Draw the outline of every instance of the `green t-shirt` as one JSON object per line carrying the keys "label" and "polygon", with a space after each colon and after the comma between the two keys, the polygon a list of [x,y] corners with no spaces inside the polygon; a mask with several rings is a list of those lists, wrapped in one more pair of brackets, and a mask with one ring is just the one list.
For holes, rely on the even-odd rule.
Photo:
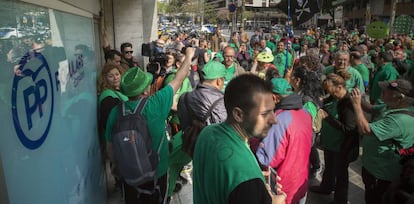
{"label": "green t-shirt", "polygon": [[235,51],[236,52],[238,52],[238,48],[239,49],[237,44],[236,46],[236,44],[232,42],[233,43],[229,43],[229,46],[233,48]]}
{"label": "green t-shirt", "polygon": [[276,45],[272,42],[270,41],[266,41],[266,47],[267,47],[273,52],[271,53],[275,53],[276,49]]}
{"label": "green t-shirt", "polygon": [[312,119],[312,121],[314,121],[316,117],[318,111],[318,107],[316,106],[314,102],[310,101],[306,102],[303,106],[303,108],[311,115]]}
{"label": "green t-shirt", "polygon": [[[351,92],[353,88],[357,86],[360,89],[361,93],[365,93],[365,90],[362,76],[361,75],[357,70],[352,67],[348,67],[347,71],[351,74],[351,78],[346,81],[346,87],[349,92]],[[323,72],[324,75],[327,75],[331,73],[335,73],[335,69],[333,66],[329,66],[325,68]]]}
{"label": "green t-shirt", "polygon": [[[282,51],[284,52],[278,53],[274,56],[274,60],[273,63],[276,67],[277,68],[280,75],[281,76],[283,77],[285,73],[286,65],[286,50]],[[291,67],[293,62],[292,60],[292,56],[288,51],[288,67]]]}
{"label": "green t-shirt", "polygon": [[262,179],[265,186],[265,183],[263,175],[256,159],[248,145],[233,128],[232,126],[227,123],[209,125],[203,129],[198,138],[195,147],[193,161],[193,195],[195,204],[213,203],[216,204],[227,204],[230,193],[240,184],[247,181],[258,178]]}
{"label": "green t-shirt", "polygon": [[[383,180],[392,181],[398,178],[401,171],[401,166],[399,162],[401,158],[397,153],[397,148],[394,141],[401,145],[402,148],[410,148],[414,142],[414,117],[401,113],[389,114],[403,109],[387,110],[383,118],[369,124],[373,135],[364,136],[362,144],[363,148],[362,163],[365,168],[375,177]],[[414,107],[410,107],[409,110],[414,112]]]}
{"label": "green t-shirt", "polygon": [[224,84],[224,88],[222,89],[226,89],[225,88],[229,82],[233,79],[235,74],[236,64],[234,63],[233,62],[232,66],[231,66],[228,68],[226,68],[226,74]]}
{"label": "green t-shirt", "polygon": [[222,51],[218,52],[217,52],[214,57],[215,58],[216,58],[220,61],[218,62],[223,62],[224,61],[224,57]]}
{"label": "green t-shirt", "polygon": [[[331,125],[326,120],[322,120],[322,125],[320,139],[320,143],[322,147],[332,151],[339,152],[344,138],[343,132],[335,128]],[[325,104],[324,105],[324,110],[328,112],[330,114],[336,119],[338,119],[337,104],[337,100],[334,100],[330,102]]]}
{"label": "green t-shirt", "polygon": [[292,44],[292,48],[295,52],[299,52],[299,51],[301,47],[302,46],[298,43],[294,43]]}
{"label": "green t-shirt", "polygon": [[379,68],[372,81],[370,92],[370,99],[371,103],[375,103],[381,96],[381,89],[378,84],[378,82],[385,81],[391,81],[396,79],[399,77],[399,73],[397,71],[392,65],[392,63],[388,63]]}
{"label": "green t-shirt", "polygon": [[[178,104],[178,100],[182,94],[192,91],[192,88],[190,80],[186,77],[183,82],[180,88],[179,88],[174,96],[174,102]],[[171,111],[168,119],[169,119],[168,121],[175,124],[180,124],[179,121],[178,115],[176,111]],[[170,74],[165,78],[164,82],[164,86],[165,86],[172,81],[175,77],[177,71],[178,70],[174,69],[171,74]]]}
{"label": "green t-shirt", "polygon": [[408,66],[407,75],[408,77],[412,76],[412,75],[414,72],[414,61],[407,59],[404,61]]}
{"label": "green t-shirt", "polygon": [[279,34],[275,34],[273,37],[276,43],[278,43],[280,40],[280,35]]}
{"label": "green t-shirt", "polygon": [[[165,121],[170,111],[173,102],[173,98],[174,94],[173,89],[169,84],[165,87],[158,91],[153,95],[149,97],[145,106],[142,111],[142,115],[146,118],[149,131],[150,135],[152,139],[152,147],[154,151],[157,151],[163,137],[163,141],[159,155],[160,161],[159,161],[157,173],[159,178],[167,173],[168,165],[168,141],[166,137],[166,132]],[[111,142],[112,140],[112,127],[117,117],[118,109],[116,106],[112,110],[108,118],[107,126],[105,136],[106,141]],[[125,104],[125,109],[133,111],[138,104],[138,101],[126,101]]]}
{"label": "green t-shirt", "polygon": [[179,131],[172,139],[170,142],[172,149],[169,155],[169,181],[168,196],[171,196],[174,192],[176,181],[178,177],[179,176],[183,166],[189,163],[192,159],[188,154],[182,151],[182,131]]}
{"label": "green t-shirt", "polygon": [[333,45],[329,47],[329,51],[332,53],[334,53],[335,52],[337,48],[336,45]]}
{"label": "green t-shirt", "polygon": [[370,72],[369,71],[365,64],[362,63],[358,65],[354,65],[353,68],[355,68],[360,74],[363,80],[364,86],[367,87],[368,87],[369,83]]}

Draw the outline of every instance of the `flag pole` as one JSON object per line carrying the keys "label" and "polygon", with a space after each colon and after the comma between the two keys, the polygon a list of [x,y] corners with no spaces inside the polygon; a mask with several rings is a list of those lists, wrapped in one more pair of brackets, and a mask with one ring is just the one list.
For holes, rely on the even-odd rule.
{"label": "flag pole", "polygon": [[291,19],[290,6],[290,0],[288,0],[287,9],[288,15],[287,28],[286,26],[287,31],[285,45],[286,43],[286,51],[285,55],[286,55],[285,67],[284,71],[283,76],[284,77],[287,71],[289,65],[288,64],[288,47],[289,35],[291,31],[289,30],[291,30],[290,25],[291,27],[290,23]]}

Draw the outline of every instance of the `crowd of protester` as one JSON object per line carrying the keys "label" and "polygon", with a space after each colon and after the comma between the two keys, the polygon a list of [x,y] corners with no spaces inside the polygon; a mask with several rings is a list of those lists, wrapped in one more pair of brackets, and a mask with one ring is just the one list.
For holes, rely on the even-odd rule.
{"label": "crowd of protester", "polygon": [[[116,162],[111,154],[111,127],[116,114],[116,105],[121,101],[126,102],[133,110],[139,98],[148,97],[149,102],[143,113],[147,120],[154,147],[161,147],[158,185],[162,186],[158,196],[167,203],[187,180],[180,176],[180,171],[193,162],[193,195],[195,203],[305,203],[308,191],[328,195],[334,193],[333,203],[348,204],[348,168],[351,163],[362,157],[362,178],[365,185],[365,200],[367,204],[390,203],[404,203],[409,200],[414,190],[411,155],[414,142],[414,95],[412,87],[414,80],[414,54],[412,50],[413,39],[408,35],[392,35],[385,39],[374,39],[357,31],[310,29],[299,36],[290,36],[274,31],[264,34],[259,28],[249,37],[242,28],[237,32],[233,32],[227,41],[218,27],[213,34],[179,33],[162,35],[148,46],[150,64],[139,68],[130,43],[123,43],[118,51],[104,44],[106,62],[98,80],[100,141],[102,148],[112,163],[112,172],[119,186],[124,186],[127,203],[158,203],[157,198],[141,196],[137,199],[137,192],[130,186],[124,183],[116,170]],[[191,153],[182,150],[183,132],[196,118],[207,119],[208,125],[194,142],[194,148]],[[269,176],[269,167],[275,169],[278,174],[277,192],[272,192],[266,184]],[[314,178],[322,173],[322,182],[316,186],[308,186],[308,181]],[[318,148],[324,152],[324,160],[319,159]]]}

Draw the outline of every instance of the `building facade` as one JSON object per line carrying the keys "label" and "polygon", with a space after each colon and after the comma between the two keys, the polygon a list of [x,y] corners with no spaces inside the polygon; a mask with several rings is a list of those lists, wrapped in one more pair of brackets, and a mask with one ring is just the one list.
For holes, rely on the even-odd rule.
{"label": "building facade", "polygon": [[371,22],[376,20],[380,20],[389,23],[392,9],[391,5],[393,1],[396,1],[396,9],[395,16],[406,15],[414,17],[414,10],[412,9],[414,6],[414,0],[344,0],[346,1],[339,1],[339,5],[343,5],[343,26],[350,28],[365,26]]}
{"label": "building facade", "polygon": [[102,156],[98,143],[96,80],[103,62],[101,43],[102,25],[106,30],[111,47],[119,48],[120,44],[127,41],[133,44],[136,57],[141,56],[141,43],[156,39],[155,6],[153,1],[133,0],[1,0],[0,5],[0,66],[2,70],[0,77],[0,113],[2,118],[0,144],[0,203],[7,204],[39,203],[44,204],[69,203],[106,203],[106,182]]}

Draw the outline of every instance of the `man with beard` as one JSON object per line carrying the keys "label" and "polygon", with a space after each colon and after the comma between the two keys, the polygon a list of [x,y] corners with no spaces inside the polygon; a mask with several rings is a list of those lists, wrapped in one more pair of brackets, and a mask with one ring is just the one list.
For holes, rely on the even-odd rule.
{"label": "man with beard", "polygon": [[[284,42],[282,41],[280,41],[277,45],[277,49],[273,64],[277,67],[278,70],[280,75],[283,76],[285,75],[285,70],[290,67],[291,67],[293,63],[292,56],[290,53],[286,51],[286,47]],[[287,56],[287,61],[286,59]],[[287,54],[285,53],[287,52]]]}
{"label": "man with beard", "polygon": [[246,74],[235,78],[229,83],[226,89],[224,97],[225,105],[228,116],[226,122],[205,127],[198,137],[194,152],[193,163],[193,176],[194,180],[193,193],[194,203],[198,204],[203,203],[219,204],[230,203],[254,203],[259,204],[284,203],[285,195],[280,191],[281,195],[272,195],[266,188],[264,177],[255,157],[250,150],[247,142],[250,137],[257,137],[262,138],[266,136],[270,128],[277,122],[273,112],[275,106],[272,95],[272,86],[255,75],[250,75]]}

